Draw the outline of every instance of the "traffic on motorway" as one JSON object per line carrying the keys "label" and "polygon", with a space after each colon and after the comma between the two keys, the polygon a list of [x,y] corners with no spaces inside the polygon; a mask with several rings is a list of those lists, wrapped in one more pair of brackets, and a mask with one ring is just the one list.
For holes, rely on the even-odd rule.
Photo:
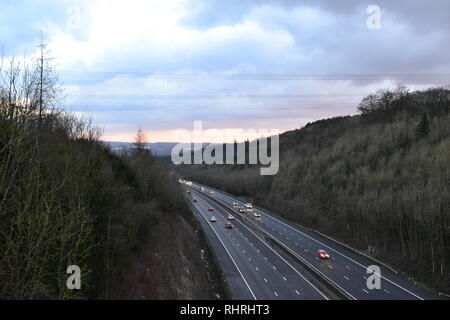
{"label": "traffic on motorway", "polygon": [[[292,223],[236,198],[219,190],[190,182],[184,182],[190,193],[192,201],[196,200],[202,202],[192,202],[200,212],[205,205],[205,212],[210,212],[207,208],[214,208],[214,216],[218,219],[213,228],[224,231],[216,235],[226,242],[228,246],[235,247],[238,242],[240,247],[235,253],[241,256],[243,251],[255,253],[254,244],[266,246],[266,254],[272,257],[277,256],[276,252],[271,248],[259,237],[255,235],[251,229],[260,231],[267,235],[320,277],[321,281],[326,281],[344,295],[347,299],[358,300],[414,300],[437,299],[438,297],[416,286],[412,283],[398,275],[396,271],[364,255],[325,236]],[[233,219],[233,232],[220,227],[220,221],[224,224],[231,221],[228,213],[218,214],[219,210],[218,205],[233,211],[241,219]],[[261,273],[255,273],[256,269],[248,265],[246,269],[248,278],[252,278]],[[283,298],[276,289],[271,288],[272,298]],[[300,282],[295,288],[290,288],[291,292],[303,292]],[[253,240],[249,250],[241,249],[244,243],[248,246],[249,238]],[[249,258],[254,262],[264,262],[266,255],[262,261],[257,256]],[[325,294],[317,296],[308,296],[308,298],[324,298]],[[272,279],[279,279],[280,275],[275,272]],[[374,277],[378,286],[370,286]],[[268,278],[263,276],[262,282],[267,284]],[[243,240],[241,231],[245,234]],[[297,276],[302,277],[297,270]],[[240,257],[235,260],[243,260]],[[281,263],[279,257],[277,261]],[[281,280],[285,276],[281,275]],[[268,270],[272,271],[269,266]],[[273,292],[277,292],[276,296]]]}
{"label": "traffic on motorway", "polygon": [[229,287],[236,299],[255,299],[262,300],[279,299],[322,300],[329,298],[312,284],[276,252],[237,219],[221,210],[209,199],[193,190],[189,196],[194,214],[200,223],[225,274]]}

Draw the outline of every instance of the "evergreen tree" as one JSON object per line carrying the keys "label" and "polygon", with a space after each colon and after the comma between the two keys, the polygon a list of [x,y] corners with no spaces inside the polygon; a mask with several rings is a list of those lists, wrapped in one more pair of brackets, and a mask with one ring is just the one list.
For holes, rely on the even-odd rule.
{"label": "evergreen tree", "polygon": [[424,113],[418,125],[416,130],[418,137],[422,138],[428,135],[430,129],[429,127],[429,123],[427,114]]}

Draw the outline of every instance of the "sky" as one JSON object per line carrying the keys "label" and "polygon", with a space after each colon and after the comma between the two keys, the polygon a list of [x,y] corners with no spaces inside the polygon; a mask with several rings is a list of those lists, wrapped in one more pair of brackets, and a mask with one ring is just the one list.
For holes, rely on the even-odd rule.
{"label": "sky", "polygon": [[40,32],[43,32],[64,89],[63,108],[82,116],[88,116],[104,130],[102,139],[110,141],[132,141],[138,127],[142,128],[151,142],[175,141],[180,138],[173,134],[182,130],[193,131],[195,121],[202,121],[202,128],[209,134],[202,140],[209,141],[216,136],[228,141],[271,130],[285,131],[300,128],[309,122],[325,118],[356,114],[357,104],[364,96],[381,88],[393,88],[402,84],[414,90],[435,86],[447,86],[450,82],[450,1],[399,0],[395,1],[333,0],[226,0],[71,0],[0,0],[0,44],[5,60],[13,56],[34,55]]}

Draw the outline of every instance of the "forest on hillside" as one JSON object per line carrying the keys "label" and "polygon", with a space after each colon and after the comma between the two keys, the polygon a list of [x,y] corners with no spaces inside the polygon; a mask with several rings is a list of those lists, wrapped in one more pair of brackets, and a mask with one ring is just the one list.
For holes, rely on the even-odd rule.
{"label": "forest on hillside", "polygon": [[311,227],[366,251],[369,246],[376,246],[375,255],[427,284],[450,293],[450,90],[443,88],[432,88],[421,91],[411,91],[402,86],[393,90],[383,89],[364,98],[358,106],[359,115],[333,118],[310,123],[300,129],[284,133],[280,137],[280,172],[273,176],[261,176],[257,165],[184,165],[177,168],[184,178],[210,185],[250,200],[304,226]]}
{"label": "forest on hillside", "polygon": [[[81,119],[58,108],[62,93],[61,86],[44,45],[40,45],[40,55],[36,56],[31,64],[13,59],[0,63],[0,299],[169,299],[188,298],[208,299],[221,289],[213,288],[214,282],[206,278],[204,274],[214,274],[213,265],[205,269],[205,257],[200,254],[206,250],[195,230],[199,228],[193,223],[177,181],[144,146],[145,140],[141,133],[137,135],[134,148],[117,155],[100,141],[100,130],[87,119]],[[77,265],[81,270],[81,290],[69,289],[67,267]],[[177,234],[162,243],[160,235],[170,231]],[[184,256],[191,256],[190,261],[180,260]],[[165,259],[155,261],[155,254]],[[189,238],[190,247],[184,245]]]}

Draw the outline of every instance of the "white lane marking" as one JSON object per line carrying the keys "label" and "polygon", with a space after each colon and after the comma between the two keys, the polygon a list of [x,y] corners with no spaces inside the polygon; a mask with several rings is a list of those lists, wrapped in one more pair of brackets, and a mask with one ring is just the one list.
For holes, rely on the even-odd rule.
{"label": "white lane marking", "polygon": [[202,217],[206,220],[207,223],[211,228],[216,235],[219,240],[223,246],[230,258],[233,262],[238,271],[249,290],[255,301],[256,300],[258,299],[256,297],[249,285],[247,281],[243,275],[237,264],[233,258],[225,245],[222,240],[219,236],[216,231],[211,224],[211,223],[203,214],[194,202],[194,205],[200,213]]}
{"label": "white lane marking", "polygon": [[278,296],[277,292],[274,291],[275,296],[277,296],[278,298]]}
{"label": "white lane marking", "polygon": [[389,290],[383,289],[386,293],[390,294],[390,292],[388,291]]}
{"label": "white lane marking", "polygon": [[335,269],[330,265],[327,266],[331,269]]}
{"label": "white lane marking", "polygon": [[350,269],[352,268],[347,265],[344,266],[348,269]]}
{"label": "white lane marking", "polygon": [[274,270],[278,270],[277,269],[274,265],[273,268]]}
{"label": "white lane marking", "polygon": [[368,294],[370,292],[366,291],[368,290],[362,289],[364,292]]}
{"label": "white lane marking", "polygon": [[259,271],[259,269],[260,268],[256,267],[256,271]]}
{"label": "white lane marking", "polygon": [[299,296],[300,294],[298,290],[295,290],[295,291]]}
{"label": "white lane marking", "polygon": [[306,249],[303,250],[306,252],[308,252],[308,250]]}
{"label": "white lane marking", "polygon": [[367,277],[363,276],[364,279],[367,280]]}
{"label": "white lane marking", "polygon": [[264,278],[264,282],[267,283],[268,283],[268,282],[266,278]]}
{"label": "white lane marking", "polygon": [[347,280],[351,280],[346,276],[343,277]]}
{"label": "white lane marking", "polygon": [[283,276],[282,278],[286,281],[288,280]]}
{"label": "white lane marking", "polygon": [[267,257],[265,257],[263,258],[267,261],[268,260]]}

